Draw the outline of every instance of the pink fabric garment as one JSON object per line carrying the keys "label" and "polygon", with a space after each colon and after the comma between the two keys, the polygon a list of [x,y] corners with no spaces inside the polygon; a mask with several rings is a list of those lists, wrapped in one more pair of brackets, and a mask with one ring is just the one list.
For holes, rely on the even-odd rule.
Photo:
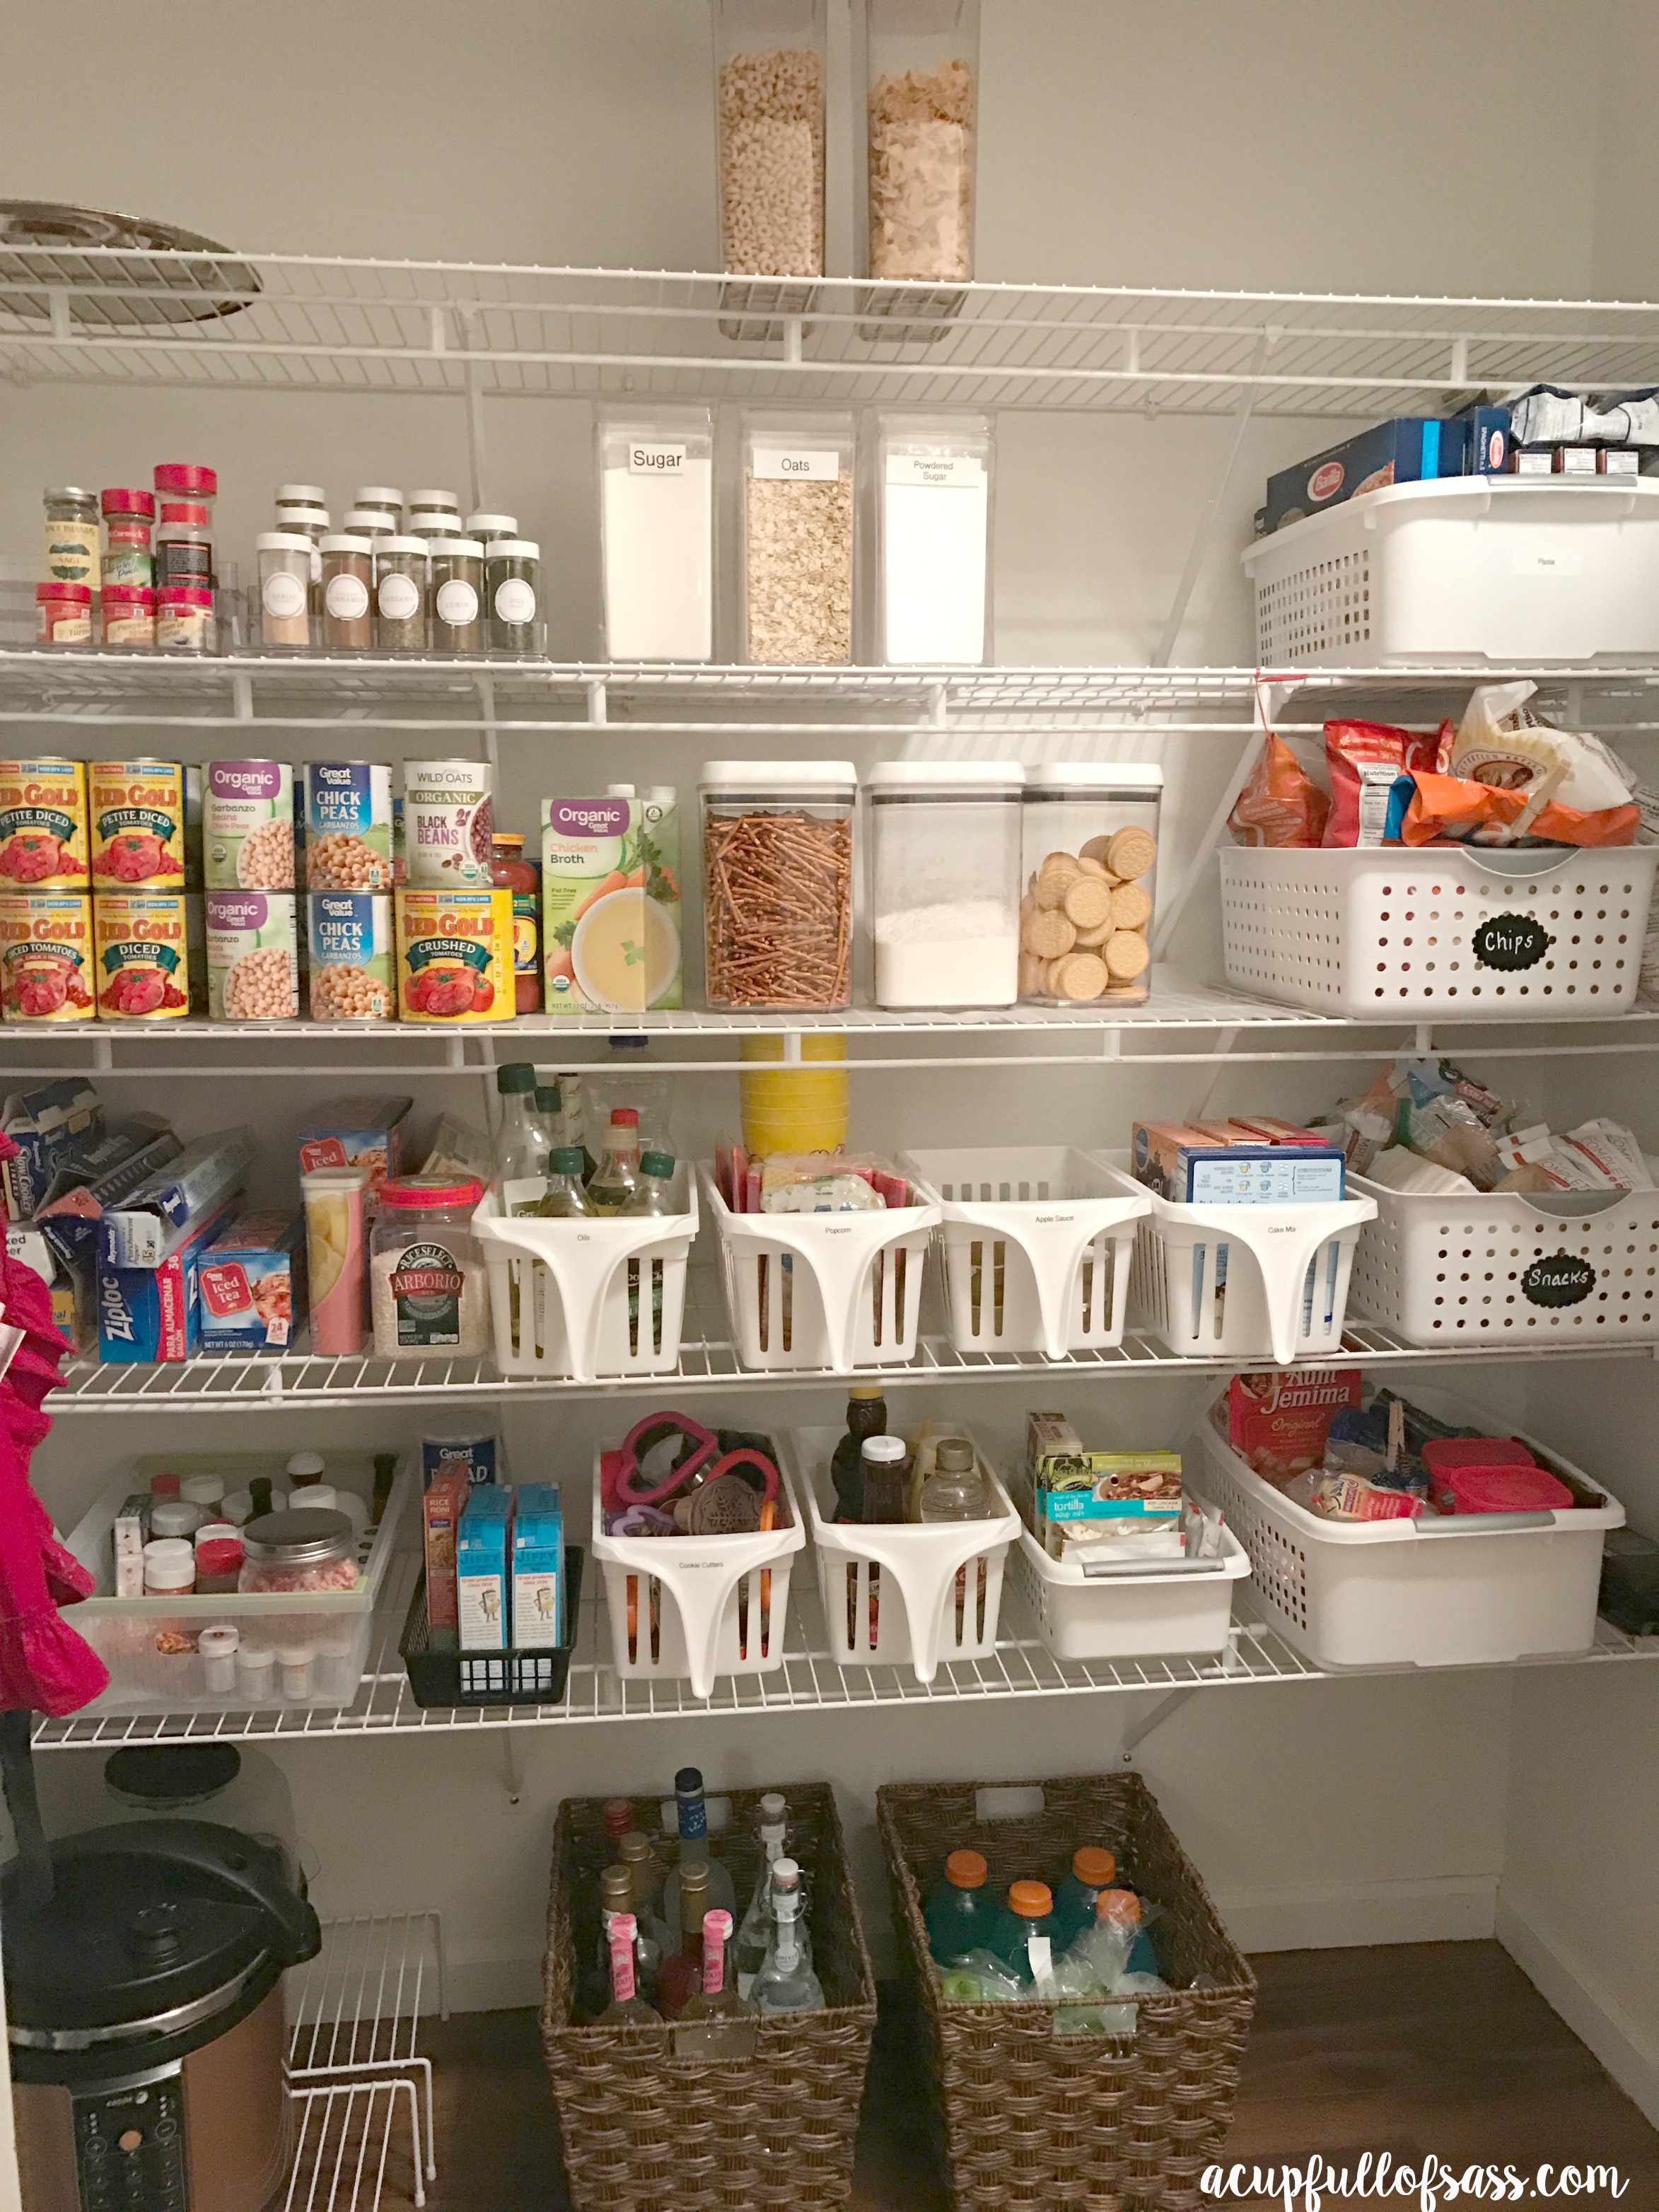
{"label": "pink fabric garment", "polygon": [[[0,1321],[27,1332],[0,1386],[0,1710],[33,1710],[58,1718],[77,1711],[108,1686],[108,1670],[86,1641],[60,1617],[56,1607],[91,1595],[96,1582],[58,1540],[48,1515],[30,1486],[28,1470],[33,1452],[52,1427],[41,1401],[61,1381],[58,1370],[67,1348],[52,1320],[49,1291],[34,1271],[0,1253]],[[0,1159],[15,1154],[10,1139],[0,1136]]]}

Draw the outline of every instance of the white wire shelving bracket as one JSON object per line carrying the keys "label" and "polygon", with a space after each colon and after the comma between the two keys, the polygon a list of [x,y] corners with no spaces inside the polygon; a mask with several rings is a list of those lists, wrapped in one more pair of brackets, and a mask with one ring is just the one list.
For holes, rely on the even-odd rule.
{"label": "white wire shelving bracket", "polygon": [[[422,2208],[427,2203],[415,2083],[409,2078],[292,2087],[288,2093],[294,2111],[295,2142],[283,2212],[377,2212],[380,2206]],[[402,2154],[394,2145],[406,2117],[409,2151]]]}
{"label": "white wire shelving bracket", "polygon": [[319,1957],[289,1973],[288,1986],[290,2008],[286,2076],[292,2086],[319,2086],[340,2081],[413,2077],[423,2122],[425,2179],[436,2178],[433,2062],[416,2050],[420,2019],[428,2008],[449,2017],[442,1918],[435,1911],[403,1914],[364,1914],[322,1922],[323,1948]]}

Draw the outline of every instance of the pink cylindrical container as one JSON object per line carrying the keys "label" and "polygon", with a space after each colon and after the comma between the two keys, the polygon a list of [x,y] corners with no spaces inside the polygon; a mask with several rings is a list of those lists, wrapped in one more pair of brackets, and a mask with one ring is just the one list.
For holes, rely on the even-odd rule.
{"label": "pink cylindrical container", "polygon": [[363,1349],[366,1257],[364,1202],[371,1176],[368,1168],[328,1167],[305,1172],[301,1178],[307,1228],[312,1348],[318,1354],[356,1354]]}

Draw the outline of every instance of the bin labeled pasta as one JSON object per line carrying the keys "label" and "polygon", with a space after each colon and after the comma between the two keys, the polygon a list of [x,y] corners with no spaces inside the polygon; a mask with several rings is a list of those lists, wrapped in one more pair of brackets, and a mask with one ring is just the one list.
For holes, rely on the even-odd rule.
{"label": "bin labeled pasta", "polygon": [[785,665],[844,665],[852,659],[854,499],[854,428],[850,415],[769,416],[751,413],[744,428],[744,659],[754,664]]}
{"label": "bin labeled pasta", "polygon": [[1154,881],[1163,775],[1156,763],[1044,763],[1028,769],[1023,805],[1024,890],[1020,904],[1020,997],[1024,1000],[1059,1005],[1143,1002],[1150,994]]}
{"label": "bin labeled pasta", "polygon": [[435,890],[405,888],[395,893],[399,1018],[415,1023],[475,1023],[511,1019],[514,1011],[512,898],[509,891],[497,889]]}
{"label": "bin labeled pasta", "polygon": [[840,1008],[850,1005],[853,918],[853,819],[857,776],[852,762],[720,762],[705,763],[702,772],[706,992],[709,1006],[751,1009]]}
{"label": "bin labeled pasta", "polygon": [[715,0],[716,100],[720,172],[722,265],[729,275],[815,277],[823,274],[824,244],[824,151],[826,10],[823,0]]}
{"label": "bin labeled pasta", "polygon": [[205,893],[205,926],[209,1013],[210,1019],[236,1021],[296,1018],[299,1012],[296,902],[294,894],[214,890]]}
{"label": "bin labeled pasta", "polygon": [[395,1018],[397,1000],[394,945],[393,900],[390,895],[360,892],[313,892],[306,898],[310,1014],[317,1021],[385,1021]]}
{"label": "bin labeled pasta", "polygon": [[101,893],[94,902],[95,994],[100,1015],[105,1018],[156,1020],[184,1018],[191,1012],[191,958],[189,900],[182,891],[137,891]]}
{"label": "bin labeled pasta", "polygon": [[93,992],[92,902],[83,891],[40,890],[0,893],[0,1016],[8,1023],[67,1022],[93,1018],[94,1012]]}
{"label": "bin labeled pasta", "polygon": [[0,761],[0,890],[87,890],[89,882],[85,772],[81,762],[45,757],[33,760]]}

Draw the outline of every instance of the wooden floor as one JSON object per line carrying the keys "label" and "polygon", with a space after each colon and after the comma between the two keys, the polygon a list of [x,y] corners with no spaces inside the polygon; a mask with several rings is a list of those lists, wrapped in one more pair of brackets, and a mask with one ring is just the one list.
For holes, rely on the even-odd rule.
{"label": "wooden floor", "polygon": [[[1462,1943],[1271,1954],[1254,1960],[1262,1990],[1227,2157],[1247,2164],[1304,2163],[1316,2149],[1339,2167],[1368,2149],[1416,2164],[1431,2152],[1458,2173],[1470,2165],[1512,2166],[1528,2179],[1540,2163],[1616,2166],[1626,2183],[1624,2212],[1659,2208],[1659,2137],[1495,1942]],[[559,2171],[551,2105],[531,2012],[465,2015],[428,2027],[423,2045],[436,2063],[439,2179],[428,2197],[434,2212],[570,2212]],[[924,2132],[911,2117],[922,2089],[896,2014],[884,2008],[861,2130],[853,2212],[945,2212],[950,2198],[942,2176],[919,2160]],[[1572,2200],[1600,2209],[1616,2202],[1605,2194]]]}

